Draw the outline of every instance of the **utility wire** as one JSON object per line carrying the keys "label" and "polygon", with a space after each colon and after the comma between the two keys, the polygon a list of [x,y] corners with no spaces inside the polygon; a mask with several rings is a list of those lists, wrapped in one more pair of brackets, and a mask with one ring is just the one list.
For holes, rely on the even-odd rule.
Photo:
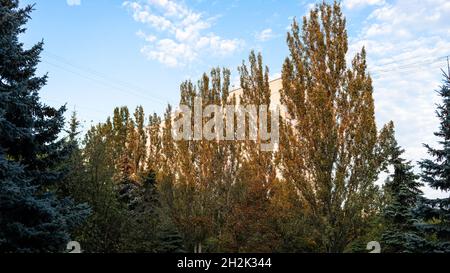
{"label": "utility wire", "polygon": [[[148,100],[154,102],[158,101],[158,104],[166,102],[153,96],[149,97],[143,94],[144,89],[118,79],[112,78],[104,74],[89,68],[79,66],[53,53],[45,52],[46,55],[55,61],[66,65],[72,67],[71,69],[49,61],[43,60],[43,62],[64,71],[78,76],[104,86],[109,87],[117,91],[125,93]],[[376,66],[378,69],[373,70],[371,74],[377,76],[394,72],[401,72],[413,70],[420,68],[425,65],[430,65],[442,62],[447,59],[450,55],[446,55],[435,58],[401,65],[396,67],[393,65],[403,63],[407,61],[418,59],[427,56],[419,56],[411,58],[407,58],[394,61]],[[76,106],[88,110],[100,111],[94,109],[82,106]],[[389,67],[394,66],[393,68],[379,70],[383,67]],[[82,71],[81,73],[74,70],[74,69]],[[103,111],[102,114],[106,114]]]}
{"label": "utility wire", "polygon": [[[376,69],[372,72],[377,73],[383,73],[390,72],[398,70],[406,69],[411,67],[415,67],[428,64],[432,64],[444,60],[449,56],[447,55],[443,56],[442,56],[435,58],[407,64],[396,67],[394,67],[391,69],[383,69],[385,70]],[[379,68],[384,66],[386,65],[379,65],[381,66],[376,66]]]}
{"label": "utility wire", "polygon": [[102,111],[98,109],[84,106],[80,106],[76,104],[69,104],[69,103],[54,99],[50,98],[46,98],[43,100],[50,102],[61,104],[66,104],[74,108],[78,108],[96,112],[103,115],[105,114],[109,115],[112,113],[107,113],[106,111]]}
{"label": "utility wire", "polygon": [[376,71],[370,74],[373,76],[378,77],[394,76],[396,72],[397,73],[419,71],[425,66],[429,67],[433,67],[437,64],[442,65],[444,61],[444,58],[437,58],[433,60],[423,61],[425,62],[416,63],[413,65],[402,66],[402,67],[384,70]]}
{"label": "utility wire", "polygon": [[119,86],[112,84],[109,82],[105,80],[101,80],[97,78],[83,74],[63,66],[44,60],[42,62],[57,68],[66,72],[71,73],[80,77],[91,81],[104,86],[107,87],[111,88],[116,91],[117,91],[138,97],[142,99],[148,100],[153,102],[159,104],[162,102],[158,100],[158,101],[154,98],[148,97],[141,94],[129,91],[129,90]]}
{"label": "utility wire", "polygon": [[[142,98],[156,102],[165,104],[166,102],[161,99],[154,96],[148,96],[144,89],[131,84],[109,76],[89,68],[79,66],[68,61],[67,60],[52,53],[47,52],[44,54],[54,60],[52,62],[44,60],[43,62],[51,65],[65,71],[87,79],[94,81],[101,82],[104,86],[105,82],[109,87],[113,87],[117,90],[130,94],[134,96]],[[69,69],[56,63],[61,63],[71,67],[73,69]]]}

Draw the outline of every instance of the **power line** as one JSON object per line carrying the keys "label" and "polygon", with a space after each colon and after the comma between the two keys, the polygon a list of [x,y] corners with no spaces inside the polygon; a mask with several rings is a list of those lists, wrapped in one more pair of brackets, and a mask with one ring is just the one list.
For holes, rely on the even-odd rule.
{"label": "power line", "polygon": [[[419,68],[424,65],[432,64],[441,62],[449,57],[450,57],[450,53],[449,55],[446,55],[431,59],[429,58],[426,60],[405,64],[401,66],[395,67],[388,69],[382,69],[384,70],[379,69],[380,68],[384,67],[393,66],[394,64],[398,64],[403,63],[407,61],[411,61],[411,59],[412,58],[407,58],[395,61],[390,62],[390,63],[379,65],[376,66],[378,69],[373,70],[369,71],[371,75],[380,75],[392,72],[402,71],[409,70],[413,68]],[[413,58],[412,59],[413,60],[426,57],[428,57],[424,55],[420,56],[417,56]],[[280,77],[277,78],[272,80],[273,81],[279,80],[282,78]],[[239,90],[241,88],[237,88],[232,90],[232,92]]]}
{"label": "power line", "polygon": [[[410,67],[414,67],[423,65],[435,63],[447,58],[449,56],[447,55],[443,56],[441,56],[436,58],[425,60],[424,60],[417,62],[411,63],[396,67],[392,68],[393,69],[378,70],[372,71],[375,73],[382,73],[405,69]],[[377,67],[382,67],[386,65],[381,65]]]}
{"label": "power line", "polygon": [[[43,53],[51,58],[74,68],[80,70],[84,72],[89,71],[89,73],[95,76],[108,80],[108,84],[111,86],[110,82],[114,82],[123,87],[127,88],[126,92],[137,96],[144,97],[148,99],[152,100],[154,99],[164,103],[161,99],[153,96],[151,99],[145,95],[141,94],[144,89],[136,86],[132,84],[118,79],[112,78],[102,73],[89,68],[79,66],[72,63],[66,59],[55,54],[47,51]],[[371,71],[375,74],[379,74],[389,72],[396,70],[402,70],[409,67],[424,64],[430,64],[442,59],[449,57],[447,55],[436,58],[436,60],[428,61],[423,61],[404,65],[393,69],[385,70],[379,70]],[[411,60],[411,58],[406,58],[408,59],[403,59],[394,61],[377,66],[378,68],[388,66],[390,66],[401,63]],[[424,55],[420,55],[412,58],[413,59],[423,58],[427,56]],[[85,78],[87,77],[71,71],[65,70],[69,72],[76,74]],[[142,90],[132,94],[129,90],[135,90]],[[96,79],[88,78],[91,80],[96,81]],[[407,46],[403,49],[409,48],[411,46]],[[59,66],[57,67],[64,69],[63,67]],[[126,91],[121,88],[120,91]],[[55,64],[50,65],[57,66]]]}
{"label": "power line", "polygon": [[98,109],[84,106],[80,106],[76,104],[70,104],[67,102],[65,102],[58,100],[50,98],[44,98],[45,101],[61,104],[66,104],[75,108],[86,109],[84,110],[94,111],[100,114],[105,115],[109,115],[112,113],[107,113],[106,111],[102,111]]}
{"label": "power line", "polygon": [[371,74],[375,76],[379,76],[390,73],[397,72],[413,71],[423,67],[423,66],[427,65],[431,65],[443,62],[447,56],[443,56],[445,57],[441,57],[430,60],[419,62],[414,63],[395,68],[383,70],[376,71],[372,73]]}
{"label": "power line", "polygon": [[125,93],[144,99],[160,104],[162,102],[160,101],[157,102],[155,98],[148,97],[140,94],[138,93],[132,92],[127,89],[123,89],[125,88],[110,83],[110,82],[93,77],[85,75],[76,71],[67,68],[57,64],[47,61],[43,60],[42,62],[55,67],[66,72],[71,73],[78,76],[86,79],[96,83],[113,89],[117,91]]}
{"label": "power line", "polygon": [[[46,55],[58,62],[63,63],[77,70],[81,70],[81,73],[55,63],[43,60],[43,62],[62,70],[94,82],[114,89],[118,91],[142,98],[155,102],[155,100],[162,102],[159,98],[153,97],[148,97],[139,92],[130,92],[137,89],[144,90],[139,87],[134,86],[124,81],[112,78],[104,74],[89,68],[84,68],[74,64],[61,57],[60,57],[55,54],[46,52]],[[406,64],[390,69],[379,70],[372,71],[372,74],[377,76],[392,72],[398,72],[407,71],[413,69],[417,69],[424,65],[430,65],[441,62],[450,56],[446,55],[435,58],[417,62]],[[378,65],[377,68],[386,67],[412,60],[409,58],[400,60],[394,61],[386,64]],[[95,111],[100,112],[96,109],[80,106],[77,107]],[[416,59],[426,57],[424,56],[418,56],[411,59]],[[101,112],[102,114],[106,114],[105,112]],[[115,83],[117,84],[112,84],[111,82]]]}
{"label": "power line", "polygon": [[409,45],[399,49],[396,48],[396,51],[401,51],[396,56],[392,57],[393,60],[389,62],[380,64],[379,66],[387,66],[411,60],[411,59],[415,59],[428,57],[429,54],[422,54],[411,57],[395,60],[395,58],[400,56],[406,53],[408,53],[410,52],[405,50],[411,48],[411,46]]}
{"label": "power line", "polygon": [[[72,67],[72,69],[69,69],[53,62],[43,60],[43,62],[51,65],[65,71],[76,75],[83,78],[88,79],[92,81],[100,82],[104,85],[107,84],[108,86],[137,97],[143,98],[151,101],[165,104],[166,102],[161,99],[154,96],[150,96],[146,95],[144,89],[123,81],[116,79],[94,70],[89,68],[79,66],[72,63],[63,58],[51,53],[46,52],[45,55],[46,55],[55,61],[66,65]],[[82,72],[81,73],[73,70],[74,69]]]}
{"label": "power line", "polygon": [[88,71],[92,74],[108,80],[111,81],[115,81],[113,82],[119,83],[125,87],[129,88],[130,86],[134,89],[137,89],[145,91],[144,89],[136,86],[132,84],[121,80],[116,78],[113,78],[109,76],[97,71],[90,68],[84,67],[82,67],[73,63],[62,57],[50,52],[47,51],[43,53],[51,58],[52,58],[57,61],[73,67],[80,70],[84,71]]}

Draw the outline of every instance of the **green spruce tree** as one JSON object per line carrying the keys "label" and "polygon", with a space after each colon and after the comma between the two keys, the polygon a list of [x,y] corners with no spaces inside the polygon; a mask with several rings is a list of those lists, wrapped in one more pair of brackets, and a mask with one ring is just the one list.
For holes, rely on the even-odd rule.
{"label": "green spruce tree", "polygon": [[157,242],[157,246],[155,250],[158,253],[185,253],[184,240],[170,216],[170,212],[164,206],[159,210],[160,220],[156,236]]}
{"label": "green spruce tree", "polygon": [[55,110],[39,101],[39,90],[46,84],[47,76],[36,76],[36,68],[40,60],[43,44],[41,41],[29,49],[24,49],[18,38],[25,30],[24,26],[30,17],[33,7],[28,5],[20,9],[18,0],[0,0],[0,7],[0,252],[62,252],[71,238],[70,234],[73,228],[84,220],[89,209],[83,205],[77,205],[69,198],[59,199],[54,192],[56,185],[63,180],[65,173],[61,171],[60,165],[69,156],[64,141],[57,139],[64,125],[65,106]]}
{"label": "green spruce tree", "polygon": [[62,165],[66,172],[65,178],[62,183],[58,185],[57,189],[59,194],[63,196],[70,196],[77,201],[83,199],[79,197],[81,197],[85,191],[83,182],[87,180],[86,179],[84,171],[84,166],[82,158],[82,149],[80,148],[80,144],[78,136],[81,134],[80,127],[81,123],[78,118],[76,112],[74,111],[71,116],[70,121],[69,119],[68,129],[65,131],[67,135],[65,139],[66,145],[69,152],[69,156],[66,160]]}
{"label": "green spruce tree", "polygon": [[406,252],[410,253],[426,251],[427,244],[421,233],[417,227],[418,220],[415,215],[414,210],[423,194],[420,188],[423,185],[418,181],[419,177],[414,173],[412,164],[401,157],[404,152],[394,139],[392,153],[391,163],[394,168],[394,172],[387,181],[385,188],[386,194],[389,201],[384,210],[384,220],[385,230],[382,235],[382,244],[384,252]]}
{"label": "green spruce tree", "polygon": [[[429,159],[423,160],[419,163],[422,171],[421,177],[424,182],[428,184],[431,188],[449,193],[450,191],[450,74],[450,67],[447,74],[444,71],[444,82],[441,88],[438,92],[442,99],[442,104],[438,105],[437,111],[437,115],[440,121],[440,129],[434,134],[440,139],[439,143],[441,148],[434,148],[428,145],[424,145],[433,159]],[[434,252],[450,252],[450,197],[440,199],[424,200],[420,212],[429,224],[422,226],[432,238],[434,236]]]}

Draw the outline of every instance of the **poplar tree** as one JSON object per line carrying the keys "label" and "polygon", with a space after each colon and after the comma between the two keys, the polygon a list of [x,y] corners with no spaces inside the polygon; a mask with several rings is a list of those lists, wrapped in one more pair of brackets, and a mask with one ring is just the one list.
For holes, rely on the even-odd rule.
{"label": "poplar tree", "polygon": [[149,116],[149,120],[147,128],[147,132],[148,140],[149,144],[147,148],[146,165],[147,172],[155,172],[158,178],[162,170],[162,163],[161,165],[162,157],[162,139],[161,135],[162,135],[161,125],[162,121],[160,117],[155,113]]}
{"label": "poplar tree", "polygon": [[[271,190],[276,179],[276,168],[273,151],[263,151],[261,144],[265,144],[258,126],[264,118],[270,132],[271,116],[270,111],[267,116],[260,116],[259,107],[264,106],[270,107],[271,101],[271,92],[269,84],[269,72],[268,67],[264,67],[262,55],[257,55],[252,51],[249,56],[249,66],[244,62],[239,68],[242,93],[239,104],[244,107],[252,105],[257,107],[255,119],[257,128],[251,128],[250,119],[246,123],[246,140],[240,141],[242,166],[240,167],[237,180],[239,189],[236,193],[235,200],[228,218],[228,239],[226,243],[229,250],[236,252],[272,252],[278,244],[278,236],[272,226],[273,216],[270,209],[270,200]],[[249,139],[250,129],[257,129],[257,139]]]}
{"label": "poplar tree", "polygon": [[39,42],[29,49],[24,49],[18,37],[25,32],[25,26],[34,7],[30,5],[20,8],[17,0],[1,0],[0,5],[0,194],[0,252],[59,252],[64,250],[66,245],[71,239],[71,230],[84,220],[88,212],[87,206],[75,204],[70,198],[58,198],[54,190],[66,174],[60,167],[68,157],[68,150],[64,140],[58,140],[58,136],[63,128],[65,107],[56,109],[41,102],[39,96],[40,89],[46,84],[47,76],[37,76],[36,71],[43,48],[43,42]]}
{"label": "poplar tree", "polygon": [[147,150],[147,138],[145,124],[145,116],[144,111],[142,106],[138,106],[134,113],[134,123],[135,127],[133,130],[133,137],[130,141],[134,142],[132,154],[132,162],[133,160],[132,166],[133,172],[137,180],[141,180],[144,174],[145,166],[145,161],[147,153],[146,148]]}
{"label": "poplar tree", "polygon": [[162,132],[162,140],[161,138],[162,147],[161,151],[163,156],[161,161],[162,167],[161,167],[163,175],[168,177],[170,180],[174,180],[174,166],[173,161],[175,157],[175,145],[172,136],[172,106],[169,104],[166,109],[164,116],[164,124]]}
{"label": "poplar tree", "polygon": [[[198,140],[182,140],[176,142],[176,158],[178,163],[176,189],[177,187],[177,207],[178,223],[186,241],[186,249],[192,249],[196,252],[202,252],[208,239],[218,233],[224,220],[224,215],[220,212],[218,207],[224,203],[221,194],[224,189],[225,168],[229,165],[227,147],[220,139],[208,140],[204,136]],[[196,86],[189,81],[183,83],[180,88],[181,94],[180,104],[189,107],[194,113],[195,99],[201,98],[202,102],[200,106],[203,113],[207,106],[214,105],[224,111],[228,97],[229,83],[229,70],[212,69],[209,77],[206,72]],[[193,116],[190,124],[192,133],[194,131],[194,122],[199,122],[202,129],[219,112],[206,117],[202,116],[199,121]],[[217,136],[223,133],[214,128],[214,132]]]}
{"label": "poplar tree", "polygon": [[[268,67],[263,65],[262,55],[251,52],[249,59],[249,68],[245,63],[239,68],[241,81],[242,94],[240,102],[242,106],[255,105],[256,107],[265,106],[269,107],[271,104],[271,92],[269,84],[269,72]],[[258,129],[257,140],[247,139],[243,148],[245,163],[251,174],[248,178],[254,179],[255,187],[262,188],[260,189],[267,194],[276,177],[276,168],[274,160],[274,153],[270,151],[264,151],[260,146],[265,142],[261,137],[260,127]],[[257,127],[264,118],[269,131],[271,130],[271,114],[270,110],[267,117],[261,117],[257,108],[256,123]],[[248,122],[247,126],[251,126]]]}
{"label": "poplar tree", "polygon": [[114,114],[112,120],[112,132],[113,136],[109,140],[111,145],[114,161],[116,166],[115,170],[114,179],[117,183],[126,183],[130,182],[132,174],[132,150],[134,150],[129,147],[135,144],[132,140],[130,143],[130,138],[133,138],[134,132],[134,123],[130,116],[129,112],[128,107],[124,106],[125,107],[118,107],[114,110]]}
{"label": "poplar tree", "polygon": [[301,200],[305,205],[307,216],[316,230],[310,236],[317,246],[315,251],[330,252],[343,252],[349,244],[364,232],[369,218],[376,212],[373,205],[378,188],[374,185],[383,160],[379,155],[380,145],[375,122],[372,81],[367,72],[366,55],[364,48],[354,57],[350,69],[346,65],[346,56],[348,49],[346,22],[338,2],[331,5],[323,3],[310,10],[309,16],[303,18],[302,29],[295,20],[287,39],[290,55],[285,61],[282,72],[282,101],[287,111],[287,117],[280,129],[281,134],[280,155],[282,176],[289,183],[293,183]]}

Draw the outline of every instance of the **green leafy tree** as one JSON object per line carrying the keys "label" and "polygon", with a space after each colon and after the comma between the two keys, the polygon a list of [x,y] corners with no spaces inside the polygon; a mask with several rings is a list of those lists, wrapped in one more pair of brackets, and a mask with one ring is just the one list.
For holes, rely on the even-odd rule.
{"label": "green leafy tree", "polygon": [[106,123],[93,126],[87,133],[84,141],[83,154],[84,170],[82,170],[83,182],[83,191],[79,197],[83,202],[88,203],[92,209],[92,213],[86,222],[77,231],[76,238],[81,244],[85,252],[104,253],[108,253],[123,252],[126,244],[127,236],[131,227],[126,208],[118,199],[117,186],[114,177],[116,167],[115,162],[113,144],[113,139],[114,133],[111,121],[108,119]]}
{"label": "green leafy tree", "polygon": [[[138,121],[133,120],[128,116],[126,107],[116,108],[112,123],[110,117],[105,122],[92,127],[87,133],[84,141],[81,156],[82,167],[76,177],[82,178],[82,190],[78,195],[81,200],[89,204],[92,208],[92,214],[85,225],[77,231],[77,238],[86,252],[154,252],[156,248],[156,227],[159,222],[159,214],[157,213],[159,193],[156,189],[156,174],[150,170],[144,173],[138,170],[145,161],[144,157],[140,158],[138,164],[133,165],[137,161],[131,160],[139,150],[138,146],[144,136],[137,137],[143,131],[143,109],[139,107],[137,113]],[[118,143],[126,143],[122,148]],[[126,125],[126,133],[122,132]],[[134,169],[133,166],[140,166]]]}

